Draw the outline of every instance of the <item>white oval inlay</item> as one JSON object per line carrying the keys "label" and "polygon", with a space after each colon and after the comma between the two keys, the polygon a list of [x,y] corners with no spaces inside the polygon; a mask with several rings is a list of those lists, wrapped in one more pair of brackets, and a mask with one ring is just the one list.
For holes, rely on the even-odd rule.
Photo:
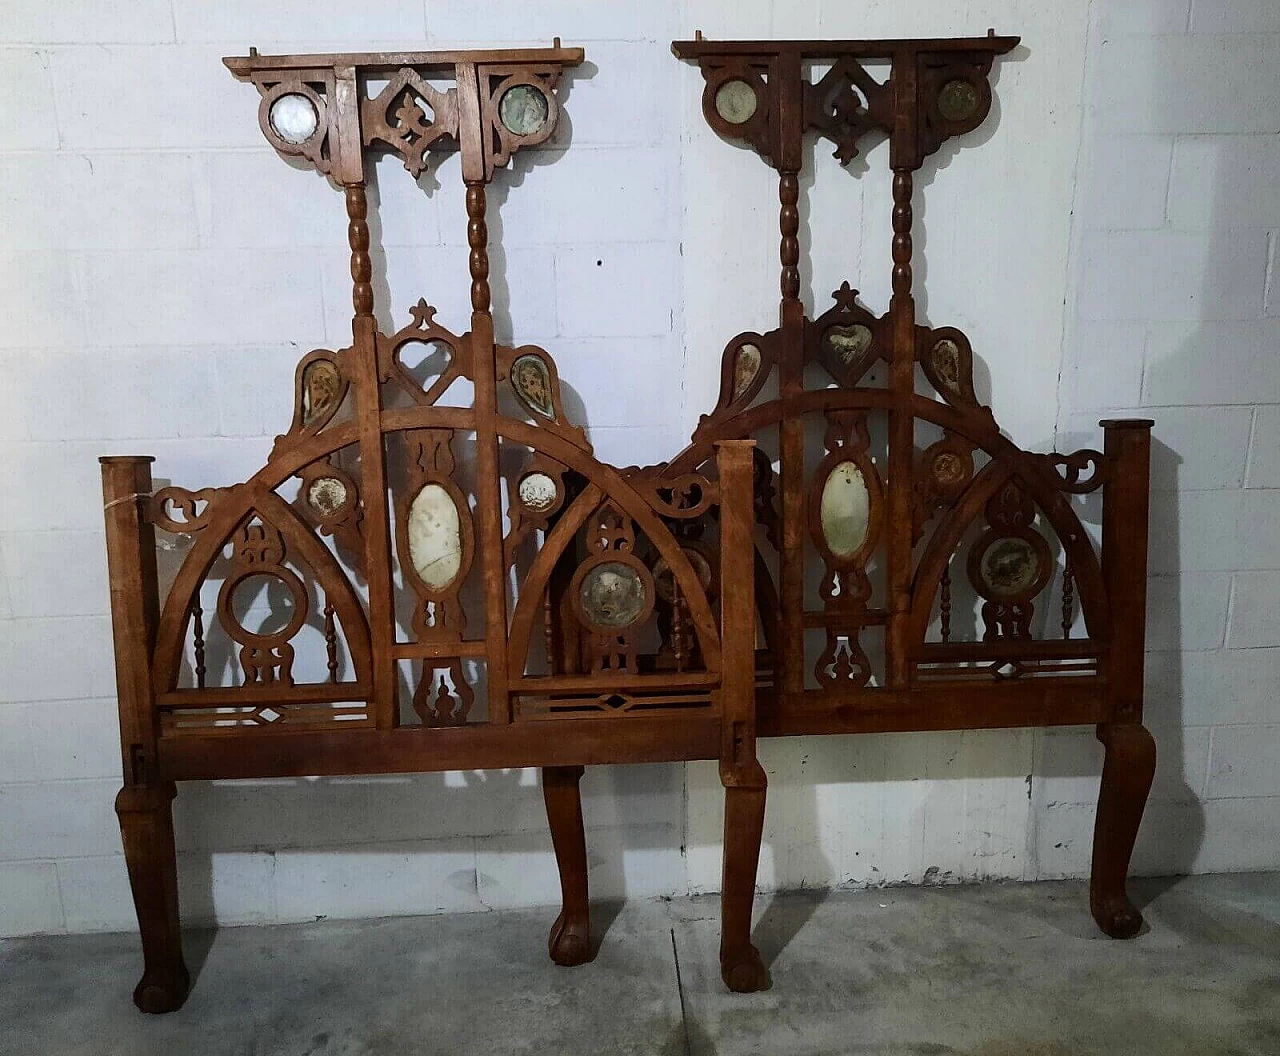
{"label": "white oval inlay", "polygon": [[289,143],[299,145],[308,141],[316,132],[318,125],[318,115],[314,103],[306,96],[300,93],[292,92],[280,96],[270,106],[269,117],[272,128],[281,139]]}
{"label": "white oval inlay", "polygon": [[859,550],[867,539],[870,511],[870,497],[862,471],[853,461],[844,461],[835,466],[824,483],[820,503],[821,529],[829,549],[837,558],[847,558]]}
{"label": "white oval inlay", "polygon": [[443,590],[457,578],[461,567],[462,547],[460,513],[452,497],[444,487],[436,483],[427,483],[416,495],[410,507],[407,526],[409,556],[414,569],[421,581],[431,590]]}

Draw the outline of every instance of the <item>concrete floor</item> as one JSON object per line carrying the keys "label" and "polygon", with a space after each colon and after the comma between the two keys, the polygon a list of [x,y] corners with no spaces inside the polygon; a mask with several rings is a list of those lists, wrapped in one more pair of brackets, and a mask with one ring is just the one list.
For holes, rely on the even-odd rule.
{"label": "concrete floor", "polygon": [[721,987],[716,962],[717,902],[701,899],[597,907],[602,948],[594,965],[557,969],[545,956],[545,935],[554,913],[529,911],[191,932],[186,946],[196,985],[183,1011],[153,1018],[135,1012],[128,998],[141,966],[136,939],[128,934],[0,940],[0,1053],[27,1056],[399,1056],[416,1053],[706,1056],[710,1054],[909,1056],[1142,1056],[1280,1055],[1280,873],[1135,882],[1149,925],[1133,942],[1109,941],[1092,927],[1082,883],[878,890],[811,896],[760,897],[756,941],[772,966],[773,990],[750,996],[731,995]]}

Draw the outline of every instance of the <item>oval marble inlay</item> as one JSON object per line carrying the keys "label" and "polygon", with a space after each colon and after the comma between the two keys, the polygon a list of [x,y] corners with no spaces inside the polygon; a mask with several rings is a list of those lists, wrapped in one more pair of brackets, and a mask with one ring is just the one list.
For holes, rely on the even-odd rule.
{"label": "oval marble inlay", "polygon": [[632,625],[644,611],[647,601],[645,584],[638,572],[627,563],[607,561],[593,567],[583,578],[579,592],[579,599],[583,612],[589,621],[599,627],[622,629]]}
{"label": "oval marble inlay", "polygon": [[994,540],[983,552],[979,567],[981,578],[991,593],[999,597],[1015,597],[1028,591],[1037,581],[1040,571],[1040,560],[1035,548],[1025,539],[1013,535]]}
{"label": "oval marble inlay", "polygon": [[319,119],[315,104],[305,95],[295,92],[282,95],[272,102],[269,111],[269,120],[273,131],[281,139],[291,144],[300,145],[312,138],[318,127]]}
{"label": "oval marble inlay", "polygon": [[870,495],[861,469],[853,461],[844,461],[836,465],[829,474],[823,486],[820,502],[820,518],[822,533],[832,554],[839,558],[847,558],[857,552],[865,543],[869,529]]}
{"label": "oval marble inlay", "polygon": [[762,357],[759,347],[752,343],[744,343],[737,349],[734,359],[734,377],[732,398],[736,401],[748,392],[756,379],[760,369]]}
{"label": "oval marble inlay", "polygon": [[872,331],[862,323],[846,326],[832,326],[825,332],[824,339],[831,352],[836,356],[837,360],[846,366],[850,366],[861,357],[871,346],[873,339]]}
{"label": "oval marble inlay", "polygon": [[519,502],[533,512],[541,512],[551,508],[555,503],[558,496],[558,488],[554,479],[546,473],[536,471],[527,474],[520,479],[517,486]]}
{"label": "oval marble inlay", "polygon": [[330,518],[340,511],[347,501],[347,487],[339,478],[325,475],[314,480],[308,490],[307,499],[310,506],[323,518]]}
{"label": "oval marble inlay", "polygon": [[733,79],[722,84],[715,94],[715,108],[720,117],[730,124],[740,124],[749,120],[756,112],[758,101],[755,89],[745,81],[738,79]]}
{"label": "oval marble inlay", "polygon": [[410,506],[407,527],[409,556],[414,569],[420,579],[429,589],[439,591],[449,586],[458,577],[462,559],[461,515],[453,498],[443,486],[437,483],[428,483],[418,492]]}
{"label": "oval marble inlay", "polygon": [[499,119],[506,129],[518,136],[530,136],[539,131],[547,121],[549,110],[547,98],[542,91],[531,85],[516,85],[504,92],[499,103]]}
{"label": "oval marble inlay", "polygon": [[948,81],[940,90],[938,98],[938,111],[948,121],[961,122],[966,121],[973,117],[979,107],[979,94],[977,88],[967,80],[958,78]]}

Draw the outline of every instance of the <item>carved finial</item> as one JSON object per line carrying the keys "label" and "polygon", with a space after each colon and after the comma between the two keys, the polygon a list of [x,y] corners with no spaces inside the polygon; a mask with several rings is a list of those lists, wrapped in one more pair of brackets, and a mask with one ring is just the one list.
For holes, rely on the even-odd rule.
{"label": "carved finial", "polygon": [[703,33],[699,28],[695,32],[695,40],[700,42],[704,40]]}
{"label": "carved finial", "polygon": [[437,313],[437,309],[426,302],[424,298],[420,298],[416,305],[412,306],[409,311],[415,325],[421,329],[428,329],[433,323],[434,317]]}
{"label": "carved finial", "polygon": [[255,58],[259,57],[259,52],[257,48],[253,46],[250,46],[249,51],[249,58]]}
{"label": "carved finial", "polygon": [[850,284],[846,279],[837,291],[833,291],[832,296],[835,301],[838,308],[844,311],[848,311],[853,310],[859,291],[850,287]]}
{"label": "carved finial", "polygon": [[[558,50],[561,48],[561,39],[558,35],[553,38],[553,47]],[[994,33],[994,29],[990,32]]]}

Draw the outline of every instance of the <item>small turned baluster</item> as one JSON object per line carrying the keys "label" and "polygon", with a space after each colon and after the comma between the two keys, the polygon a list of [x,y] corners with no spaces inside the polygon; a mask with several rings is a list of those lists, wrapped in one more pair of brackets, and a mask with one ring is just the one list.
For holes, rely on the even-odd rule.
{"label": "small turned baluster", "polygon": [[557,673],[559,658],[556,654],[555,641],[555,630],[553,622],[553,607],[550,588],[543,593],[543,621],[544,639],[548,672]]}
{"label": "small turned baluster", "polygon": [[353,285],[353,305],[357,315],[371,315],[373,310],[372,267],[369,252],[370,239],[367,221],[367,197],[363,184],[352,184],[345,188],[346,206],[349,219],[348,238],[351,252],[350,269]]}
{"label": "small turned baluster", "polygon": [[327,596],[324,611],[324,633],[326,644],[329,675],[329,681],[335,684],[338,680],[337,641],[334,614],[336,610]]}
{"label": "small turned baluster", "polygon": [[468,182],[466,193],[466,206],[468,218],[467,236],[470,249],[469,264],[472,281],[471,292],[471,303],[475,311],[487,312],[490,308],[489,267],[487,247],[486,192],[483,182]]}
{"label": "small turned baluster", "polygon": [[1063,638],[1068,640],[1071,636],[1071,630],[1074,620],[1074,571],[1068,558],[1064,569],[1063,577],[1062,622]]}
{"label": "small turned baluster", "polygon": [[779,223],[781,235],[779,254],[782,267],[780,285],[783,298],[789,300],[798,299],[800,290],[799,261],[800,246],[798,237],[799,225],[799,213],[798,209],[799,189],[798,175],[794,172],[782,172],[779,181],[779,198],[780,204]]}
{"label": "small turned baluster", "polygon": [[672,576],[672,635],[677,672],[684,672],[687,657],[684,622],[683,615],[684,603],[673,571]]}
{"label": "small turned baluster", "polygon": [[941,582],[941,639],[943,643],[949,642],[951,630],[951,610],[952,606],[950,564],[943,571]]}
{"label": "small turned baluster", "polygon": [[913,184],[913,174],[909,168],[899,168],[894,171],[892,187],[893,198],[892,225],[893,230],[892,257],[894,264],[892,275],[892,291],[895,298],[909,296],[912,285],[912,262],[913,244],[911,232],[913,216],[912,204]]}
{"label": "small turned baluster", "polygon": [[194,667],[197,688],[205,688],[206,680],[205,651],[204,629],[202,619],[203,611],[197,598],[192,608],[193,625]]}

